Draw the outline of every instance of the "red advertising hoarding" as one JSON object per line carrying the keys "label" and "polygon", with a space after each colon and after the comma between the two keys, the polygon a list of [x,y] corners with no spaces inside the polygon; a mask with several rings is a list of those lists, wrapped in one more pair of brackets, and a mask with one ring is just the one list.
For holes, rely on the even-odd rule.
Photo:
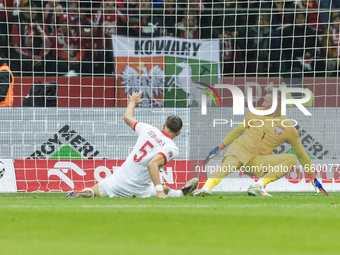
{"label": "red advertising hoarding", "polygon": [[20,107],[24,99],[28,95],[33,84],[41,81],[42,83],[55,82],[58,84],[58,107],[116,107],[116,96],[115,77],[48,77],[15,77],[14,92],[14,99],[13,106]]}
{"label": "red advertising hoarding", "polygon": [[[81,190],[86,187],[90,187],[102,179],[112,174],[117,168],[123,164],[124,160],[103,159],[97,160],[90,159],[80,160],[50,160],[40,159],[36,160],[32,159],[14,160],[14,165],[18,191],[24,191],[29,192],[38,191],[42,191],[46,192],[51,191],[60,191]],[[169,162],[164,168],[164,173],[161,173],[163,183],[170,187],[170,188],[177,189],[183,186],[189,177],[189,161],[181,160]]]}
{"label": "red advertising hoarding", "polygon": [[[51,81],[57,82],[58,86],[58,107],[126,107],[126,95],[123,93],[118,93],[114,77],[32,77],[15,77],[14,96],[14,106],[20,107],[22,102],[29,93],[33,83],[40,81],[44,83]],[[325,78],[305,78],[301,83],[312,91],[314,99],[314,107],[340,107],[340,95],[338,87],[338,78]],[[223,84],[229,84],[238,86],[244,92],[247,87],[253,87],[253,104],[256,106],[261,106],[267,90],[272,87],[278,87],[283,85],[287,85],[282,78],[273,78],[251,77],[241,78],[237,77],[235,78],[224,78],[222,81]],[[222,105],[226,107],[232,107],[231,92],[227,89],[218,89],[217,91],[222,99]],[[208,84],[213,86],[216,84]]]}
{"label": "red advertising hoarding", "polygon": [[[302,87],[310,89],[313,94],[314,101],[313,104],[314,107],[340,107],[340,95],[338,85],[339,79],[335,78],[325,78],[304,78],[301,82],[301,84],[295,84],[294,87]],[[246,88],[251,87],[252,89],[253,101],[253,105],[258,107],[262,106],[264,96],[266,95],[267,91],[273,87],[277,87],[284,86],[289,87],[292,85],[285,81],[281,78],[272,78],[252,77],[242,78],[239,77],[235,78],[224,78],[221,84],[227,84],[236,86],[242,90],[245,96],[245,102],[247,101],[246,92]],[[231,91],[228,89],[219,89],[217,90],[222,100],[222,106],[227,107],[232,107],[233,103]]]}

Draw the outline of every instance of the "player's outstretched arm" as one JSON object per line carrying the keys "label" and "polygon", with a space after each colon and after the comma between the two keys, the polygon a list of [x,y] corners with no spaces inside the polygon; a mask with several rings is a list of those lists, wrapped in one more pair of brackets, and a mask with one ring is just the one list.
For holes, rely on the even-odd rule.
{"label": "player's outstretched arm", "polygon": [[149,171],[150,177],[156,189],[156,193],[157,197],[163,198],[167,198],[167,196],[164,192],[163,187],[160,180],[159,173],[159,168],[165,164],[164,157],[159,154],[157,154],[147,165]]}
{"label": "player's outstretched arm", "polygon": [[123,119],[127,125],[131,127],[133,129],[136,122],[137,122],[135,118],[134,117],[134,108],[145,100],[146,100],[145,98],[141,99],[139,98],[141,94],[141,92],[135,92],[128,96],[129,100],[128,105],[125,112]]}

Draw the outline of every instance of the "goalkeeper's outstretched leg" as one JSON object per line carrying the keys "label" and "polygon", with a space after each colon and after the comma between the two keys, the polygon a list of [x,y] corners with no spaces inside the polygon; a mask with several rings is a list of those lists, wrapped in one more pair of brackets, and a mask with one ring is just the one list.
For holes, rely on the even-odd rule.
{"label": "goalkeeper's outstretched leg", "polygon": [[198,196],[204,194],[209,195],[211,189],[221,182],[224,177],[236,171],[240,167],[242,163],[240,162],[236,156],[230,155],[223,158],[221,166],[213,172],[211,173],[208,179],[201,190],[194,194]]}
{"label": "goalkeeper's outstretched leg", "polygon": [[[264,186],[270,183],[279,179],[289,172],[297,163],[297,159],[295,155],[291,154],[282,154],[278,155],[259,155],[252,160],[244,167],[242,167],[242,172],[249,175],[253,176],[257,176],[261,178],[257,183],[248,188],[248,194],[256,196],[271,196],[266,192],[264,190]],[[222,166],[211,174],[201,190],[194,195],[210,194],[211,189],[221,182],[224,177],[237,170],[240,170],[242,163],[237,157],[232,155],[227,155],[223,160]]]}
{"label": "goalkeeper's outstretched leg", "polygon": [[282,154],[278,155],[273,155],[258,156],[254,160],[250,161],[248,165],[250,168],[255,167],[259,167],[259,171],[255,172],[254,171],[254,175],[261,177],[259,181],[253,185],[250,186],[247,191],[249,195],[258,196],[272,196],[264,190],[264,186],[279,179],[288,173],[297,163],[297,159],[295,155],[291,154]]}

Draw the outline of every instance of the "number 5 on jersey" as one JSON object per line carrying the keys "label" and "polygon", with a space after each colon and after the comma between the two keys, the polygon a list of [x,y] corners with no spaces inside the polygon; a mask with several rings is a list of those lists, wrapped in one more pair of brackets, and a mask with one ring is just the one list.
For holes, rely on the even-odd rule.
{"label": "number 5 on jersey", "polygon": [[151,148],[152,150],[154,146],[155,145],[152,145],[150,141],[147,141],[139,150],[142,154],[139,158],[136,153],[133,158],[134,160],[134,162],[139,163],[147,154],[147,150],[145,149],[147,146]]}

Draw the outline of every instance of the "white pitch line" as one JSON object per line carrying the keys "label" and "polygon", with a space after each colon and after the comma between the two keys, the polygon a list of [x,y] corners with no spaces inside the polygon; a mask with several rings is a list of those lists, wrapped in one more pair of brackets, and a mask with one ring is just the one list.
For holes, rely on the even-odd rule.
{"label": "white pitch line", "polygon": [[[51,208],[55,209],[62,208],[251,208],[268,207],[272,207],[274,206],[282,208],[317,208],[321,207],[324,208],[327,206],[324,204],[320,205],[318,204],[303,204],[299,205],[281,204],[243,204],[239,205],[221,204],[210,204],[204,205],[200,204],[188,205],[157,205],[143,204],[137,205],[125,204],[99,205],[90,205],[86,204],[78,205],[60,205],[56,204],[54,205],[0,205],[0,208]],[[328,207],[332,208],[336,208],[339,206],[336,204],[328,204],[327,208]]]}
{"label": "white pitch line", "polygon": [[197,208],[202,207],[214,207],[214,205],[126,205],[76,205],[59,205],[55,204],[57,205],[1,205],[0,208],[62,208],[76,208],[80,207],[89,208],[150,208],[154,207],[163,208],[188,208],[193,207]]}

